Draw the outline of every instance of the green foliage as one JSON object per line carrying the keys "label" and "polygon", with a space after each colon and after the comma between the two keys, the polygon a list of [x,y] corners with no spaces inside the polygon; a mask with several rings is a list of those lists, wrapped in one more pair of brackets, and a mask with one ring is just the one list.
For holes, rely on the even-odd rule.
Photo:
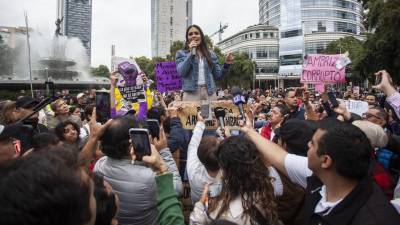
{"label": "green foliage", "polygon": [[170,53],[167,57],[168,60],[171,61],[175,61],[176,52],[181,49],[183,49],[184,45],[184,42],[182,41],[175,41],[175,43],[174,41],[170,47]]}
{"label": "green foliage", "polygon": [[369,9],[365,19],[366,27],[373,32],[367,35],[367,39],[363,46],[363,50],[360,59],[360,67],[364,76],[380,70],[385,69],[390,73],[396,82],[400,82],[399,72],[400,74],[400,34],[399,30],[400,24],[400,0],[388,0],[384,1],[380,0],[362,0],[365,9]]}
{"label": "green foliage", "polygon": [[110,72],[107,66],[105,65],[100,65],[97,67],[91,68],[91,70],[90,71],[93,76],[103,77],[108,78],[110,76]]}
{"label": "green foliage", "polygon": [[238,86],[242,88],[250,88],[252,84],[252,81],[255,65],[253,61],[249,59],[248,55],[245,53],[234,53],[234,62],[230,69],[229,73],[221,80],[216,83],[223,88],[227,88],[228,86],[232,87],[233,86]]}
{"label": "green foliage", "polygon": [[143,72],[147,75],[149,79],[154,80],[155,80],[155,67],[156,63],[160,62],[164,62],[168,60],[167,59],[160,57],[155,57],[151,59],[144,56],[139,57],[135,58],[135,60]]}

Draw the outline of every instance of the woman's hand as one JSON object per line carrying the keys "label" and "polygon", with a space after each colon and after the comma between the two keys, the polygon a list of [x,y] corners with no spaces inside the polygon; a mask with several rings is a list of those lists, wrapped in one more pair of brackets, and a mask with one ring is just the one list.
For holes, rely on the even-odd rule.
{"label": "woman's hand", "polygon": [[225,59],[225,63],[231,65],[233,64],[234,60],[234,58],[232,53],[228,53],[228,54]]}
{"label": "woman's hand", "polygon": [[191,41],[188,46],[190,48],[188,49],[196,48],[198,45],[199,44],[195,41]]}

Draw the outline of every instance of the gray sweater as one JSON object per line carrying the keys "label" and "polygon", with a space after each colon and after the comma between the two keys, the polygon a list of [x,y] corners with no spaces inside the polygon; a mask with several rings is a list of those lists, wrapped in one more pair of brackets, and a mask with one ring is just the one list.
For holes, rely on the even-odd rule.
{"label": "gray sweater", "polygon": [[[120,209],[117,217],[120,225],[151,225],[156,224],[156,218],[157,214],[156,205],[156,188],[155,175],[151,169],[147,167],[141,162],[136,162],[132,165],[129,159],[125,159],[119,160],[110,158],[106,156],[98,160],[94,168],[94,172],[98,172],[103,175],[105,180],[110,183],[115,193],[118,195],[120,203]],[[182,191],[182,185],[180,176],[176,165],[168,148],[159,151],[168,168],[168,171],[173,174],[174,188],[179,196]]]}

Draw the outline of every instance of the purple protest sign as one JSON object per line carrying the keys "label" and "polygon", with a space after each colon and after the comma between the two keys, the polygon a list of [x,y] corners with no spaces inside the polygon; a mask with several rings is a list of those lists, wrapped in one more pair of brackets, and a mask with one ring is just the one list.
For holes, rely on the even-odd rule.
{"label": "purple protest sign", "polygon": [[307,58],[305,64],[304,62],[301,80],[302,83],[312,83],[316,84],[321,83],[346,83],[345,76],[345,66],[342,66],[341,63],[345,57],[344,55],[328,55],[314,54],[310,54]]}
{"label": "purple protest sign", "polygon": [[176,68],[176,63],[174,62],[161,62],[156,64],[156,78],[157,90],[161,93],[163,93],[169,91],[174,91],[181,90],[182,88],[182,79],[178,74]]}

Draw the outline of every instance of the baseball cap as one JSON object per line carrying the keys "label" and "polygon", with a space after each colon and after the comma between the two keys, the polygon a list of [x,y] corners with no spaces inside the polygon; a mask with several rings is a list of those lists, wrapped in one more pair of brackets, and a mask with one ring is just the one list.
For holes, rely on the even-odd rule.
{"label": "baseball cap", "polygon": [[14,124],[4,125],[0,125],[0,141],[2,141],[6,140],[10,138],[16,138],[20,132],[22,127],[22,124],[20,123],[12,123]]}
{"label": "baseball cap", "polygon": [[33,98],[28,96],[23,96],[25,97],[22,97],[16,100],[16,108],[32,108],[38,104],[39,104],[39,101]]}
{"label": "baseball cap", "polygon": [[86,95],[84,93],[80,93],[78,94],[77,95],[77,99],[81,98]]}

